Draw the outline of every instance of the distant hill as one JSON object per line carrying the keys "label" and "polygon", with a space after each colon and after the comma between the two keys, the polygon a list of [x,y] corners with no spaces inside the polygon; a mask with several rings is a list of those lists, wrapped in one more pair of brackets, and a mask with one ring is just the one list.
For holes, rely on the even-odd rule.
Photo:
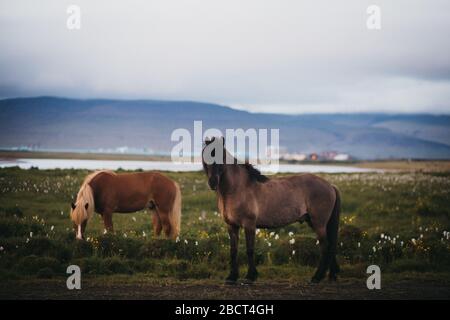
{"label": "distant hill", "polygon": [[214,104],[184,101],[126,100],[116,100],[100,99],[82,100],[50,97],[0,99],[0,148],[7,148],[21,146],[36,146],[47,149],[87,149],[114,148],[125,146],[132,148],[146,148],[161,152],[169,152],[173,145],[169,138],[175,128],[186,128],[193,131],[193,120],[202,120],[204,129],[213,127],[224,131],[227,128],[280,128],[280,144],[290,152],[310,152],[336,151],[349,154],[359,159],[404,158],[450,158],[450,116],[444,115],[438,116],[423,114],[394,115],[386,114],[322,114],[290,115],[251,113]]}

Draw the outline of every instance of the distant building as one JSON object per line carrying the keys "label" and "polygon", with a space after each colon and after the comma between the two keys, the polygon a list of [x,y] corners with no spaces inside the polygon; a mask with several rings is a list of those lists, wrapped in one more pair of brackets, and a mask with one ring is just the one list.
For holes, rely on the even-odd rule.
{"label": "distant building", "polygon": [[348,161],[350,158],[351,157],[347,154],[342,153],[340,154],[336,154],[333,159],[333,160],[338,161]]}
{"label": "distant building", "polygon": [[335,151],[325,151],[320,154],[320,160],[334,160],[335,157],[338,153]]}
{"label": "distant building", "polygon": [[305,154],[295,153],[286,153],[281,156],[282,161],[283,160],[290,161],[302,161],[306,160],[307,156]]}
{"label": "distant building", "polygon": [[309,156],[309,160],[313,161],[317,161],[319,158],[319,157],[317,153],[311,153]]}

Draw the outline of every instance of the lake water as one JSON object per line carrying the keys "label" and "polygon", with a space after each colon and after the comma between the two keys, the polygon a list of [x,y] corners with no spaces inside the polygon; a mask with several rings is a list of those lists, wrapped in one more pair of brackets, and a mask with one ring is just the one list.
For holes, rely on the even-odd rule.
{"label": "lake water", "polygon": [[[179,171],[198,171],[203,169],[201,163],[176,163],[168,161],[136,161],[128,160],[124,161],[116,160],[91,160],[69,159],[16,159],[14,160],[0,160],[0,167],[10,167],[17,166],[23,169],[28,169],[32,167],[36,167],[40,169],[80,169],[97,170],[101,169],[116,170],[120,168],[127,170],[133,170],[140,169],[144,170]],[[374,169],[367,169],[348,166],[326,165],[280,164],[278,167],[278,172],[285,173],[293,173],[310,172],[315,173],[319,172],[330,173],[345,173],[368,172],[378,171]],[[275,167],[259,167],[264,172],[273,172]]]}

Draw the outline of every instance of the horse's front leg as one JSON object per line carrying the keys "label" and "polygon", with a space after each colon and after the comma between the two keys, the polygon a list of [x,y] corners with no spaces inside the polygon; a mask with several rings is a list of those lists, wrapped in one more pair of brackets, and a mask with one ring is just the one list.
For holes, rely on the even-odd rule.
{"label": "horse's front leg", "polygon": [[226,279],[226,284],[235,284],[239,276],[239,272],[237,256],[238,252],[239,230],[239,226],[232,225],[228,225],[228,231],[230,239],[230,260],[231,258],[230,265],[231,269],[230,273]]}
{"label": "horse's front leg", "polygon": [[248,272],[246,276],[246,283],[251,283],[256,280],[258,275],[255,264],[254,258],[254,254],[255,238],[256,229],[253,225],[252,227],[245,227],[246,244],[246,248],[248,261]]}

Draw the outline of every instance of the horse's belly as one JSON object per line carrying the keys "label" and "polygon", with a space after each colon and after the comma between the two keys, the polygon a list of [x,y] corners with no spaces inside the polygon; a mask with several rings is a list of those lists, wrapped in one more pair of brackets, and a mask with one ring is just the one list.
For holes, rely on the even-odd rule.
{"label": "horse's belly", "polygon": [[137,193],[133,194],[131,194],[127,197],[120,197],[120,198],[117,205],[116,212],[121,213],[129,213],[138,211],[148,207],[149,203],[148,198],[144,195]]}
{"label": "horse's belly", "polygon": [[275,228],[284,226],[299,221],[301,214],[301,209],[294,207],[281,207],[271,211],[266,211],[261,213],[257,216],[256,223],[257,227],[262,228]]}

